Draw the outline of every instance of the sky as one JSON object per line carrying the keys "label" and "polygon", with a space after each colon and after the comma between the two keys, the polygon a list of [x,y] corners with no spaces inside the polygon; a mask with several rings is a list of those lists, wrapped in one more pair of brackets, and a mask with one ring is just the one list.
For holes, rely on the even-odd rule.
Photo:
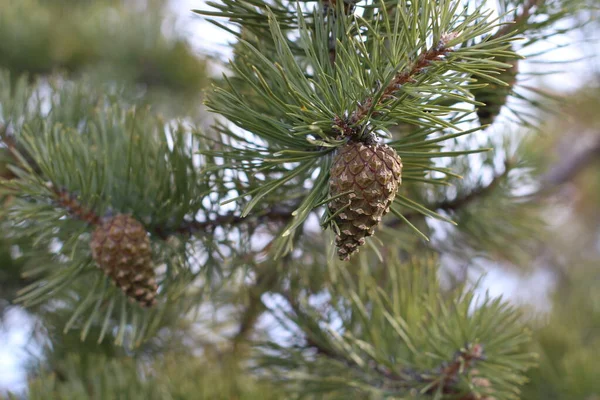
{"label": "sky", "polygon": [[[35,321],[20,309],[14,309],[7,314],[4,327],[0,326],[0,393],[5,390],[23,390],[26,385],[26,373],[23,367],[30,356],[28,352],[32,350],[27,342]],[[231,54],[227,44],[233,40],[231,36],[190,11],[191,9],[205,8],[204,1],[196,0],[171,0],[170,8],[176,17],[177,28],[190,42],[199,53],[217,52],[227,57]],[[537,271],[532,275],[524,278],[516,274],[512,274],[498,268],[491,268],[482,282],[482,293],[486,291],[493,296],[505,296],[517,302],[536,302],[543,304],[548,291],[552,286],[552,281],[548,275],[542,271]],[[585,82],[590,70],[588,60],[570,64],[567,72],[540,79],[536,84],[557,91],[570,91],[579,87]],[[561,61],[581,58],[586,55],[580,46],[572,46],[551,53],[545,57],[545,61]],[[554,47],[580,39],[576,37],[564,36],[552,38],[552,43],[542,43],[536,50],[538,51],[546,47]],[[540,64],[521,63],[524,74],[540,71]]]}

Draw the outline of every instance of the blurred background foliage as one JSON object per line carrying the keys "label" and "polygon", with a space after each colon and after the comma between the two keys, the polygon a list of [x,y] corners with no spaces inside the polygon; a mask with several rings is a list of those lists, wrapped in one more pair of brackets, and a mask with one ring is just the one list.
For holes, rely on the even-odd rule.
{"label": "blurred background foliage", "polygon": [[14,79],[24,72],[32,77],[56,73],[76,79],[81,76],[99,83],[111,81],[121,85],[126,84],[132,96],[165,106],[175,100],[179,109],[172,105],[168,109],[180,115],[190,115],[197,108],[200,89],[207,83],[206,62],[193,51],[182,36],[177,33],[166,9],[166,2],[161,0],[133,2],[118,0],[87,1],[49,0],[28,0],[18,1],[2,0],[0,18],[0,66],[11,72]]}
{"label": "blurred background foliage", "polygon": [[[406,226],[400,229],[392,222],[382,229],[381,242],[393,241],[404,257],[433,249],[444,267],[440,272],[442,293],[477,280],[481,272],[498,271],[495,275],[546,288],[540,292],[521,284],[512,295],[517,299],[531,291],[542,295],[515,302],[524,312],[533,340],[528,351],[539,353],[538,366],[529,370],[520,398],[527,400],[549,399],[598,400],[600,396],[600,278],[600,115],[600,71],[575,91],[554,93],[561,98],[557,114],[543,116],[535,132],[506,123],[507,117],[472,139],[503,150],[456,160],[450,167],[465,178],[453,187],[424,191],[409,187],[415,198],[457,222],[456,227],[442,226],[417,214],[406,218],[433,238],[427,248]],[[195,312],[164,319],[156,337],[133,351],[114,344],[113,339],[97,343],[95,334],[82,341],[78,331],[62,332],[73,311],[60,312],[44,303],[26,310],[13,303],[18,291],[31,282],[22,272],[48,255],[35,251],[27,239],[10,237],[10,226],[0,221],[0,330],[6,332],[19,328],[6,323],[8,314],[17,313],[33,327],[22,335],[31,335],[32,354],[25,358],[28,383],[13,394],[13,398],[100,399],[280,399],[290,395],[281,386],[261,377],[262,370],[253,375],[239,369],[239,360],[252,352],[240,344],[232,361],[228,343],[240,339],[256,324],[252,337],[261,344],[276,330],[278,316],[259,299],[267,298],[274,281],[294,282],[286,292],[269,294],[275,299],[291,294],[298,298],[319,295],[337,280],[327,265],[327,234],[304,226],[305,241],[286,264],[273,263],[263,253],[275,228],[269,225],[255,237],[255,259],[237,261],[253,272],[232,276],[232,285]],[[185,117],[200,121],[208,119],[201,106],[201,89],[207,86],[210,69],[205,57],[195,53],[174,27],[163,1],[0,0],[0,66],[13,82],[26,75],[31,85],[42,89],[51,82],[72,82],[116,97],[125,106],[149,105],[170,117]],[[386,283],[385,265],[361,271],[363,264],[377,258],[376,252],[362,252],[362,260],[348,267],[349,281],[359,286],[366,277]],[[7,167],[12,155],[0,145],[0,176],[15,179],[13,171]],[[71,100],[81,106],[75,113],[87,114],[94,98],[86,91]],[[298,361],[294,352],[279,374]],[[3,207],[13,201],[9,195],[1,195]],[[596,51],[597,43],[581,45]],[[295,319],[293,309],[288,309],[288,318]],[[0,133],[8,127],[0,120]]]}

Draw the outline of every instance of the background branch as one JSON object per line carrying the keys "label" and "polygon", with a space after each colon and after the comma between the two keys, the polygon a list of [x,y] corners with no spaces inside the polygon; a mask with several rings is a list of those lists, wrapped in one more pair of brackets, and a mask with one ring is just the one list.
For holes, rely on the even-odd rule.
{"label": "background branch", "polygon": [[[405,389],[415,387],[415,383],[426,385],[425,394],[434,394],[439,391],[445,394],[459,394],[461,390],[457,388],[460,376],[468,373],[475,365],[477,361],[485,359],[482,344],[468,344],[462,349],[458,350],[452,359],[429,371],[417,371],[405,367],[400,373],[392,371],[375,360],[370,360],[368,363],[370,370],[381,376],[385,380],[390,381],[391,386]],[[342,363],[361,372],[365,370],[351,358],[344,355],[325,345],[315,338],[310,329],[305,326],[299,326],[303,331],[306,343],[305,348],[315,349],[317,354]],[[316,330],[320,329],[316,322],[301,309],[300,305],[291,294],[287,293],[281,293],[296,315],[304,321],[309,326],[313,326]],[[475,399],[476,394],[468,393],[461,400]]]}
{"label": "background branch", "polygon": [[494,38],[498,38],[508,34],[515,29],[516,29],[520,32],[524,29],[520,28],[527,23],[529,19],[533,14],[532,11],[535,7],[539,7],[543,4],[544,0],[527,0],[524,4],[520,14],[516,15],[516,16],[511,23],[508,23],[498,30],[494,36]]}
{"label": "background branch", "polygon": [[[491,194],[507,176],[511,169],[507,161],[504,170],[502,173],[495,176],[488,185],[479,187],[473,190],[468,193],[450,200],[444,200],[426,207],[432,210],[457,211],[464,208],[472,203],[481,199]],[[391,227],[397,227],[403,224],[403,221],[398,219],[393,219],[386,222],[386,226]],[[405,213],[404,215],[407,219],[412,220],[423,216],[423,214],[416,212]]]}

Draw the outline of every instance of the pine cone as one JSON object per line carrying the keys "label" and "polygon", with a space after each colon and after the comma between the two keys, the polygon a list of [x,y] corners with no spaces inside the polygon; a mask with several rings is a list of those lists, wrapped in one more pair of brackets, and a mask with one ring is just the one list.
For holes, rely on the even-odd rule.
{"label": "pine cone", "polygon": [[350,192],[333,200],[329,204],[329,208],[332,213],[340,212],[333,218],[340,231],[336,238],[339,259],[348,260],[351,255],[358,251],[358,247],[364,244],[365,237],[373,235],[376,227],[384,215],[388,213],[390,205],[394,199],[401,181],[402,163],[395,150],[386,145],[376,144],[367,144],[360,142],[350,142],[339,149],[334,159],[330,174],[330,196],[334,197],[346,192]]}
{"label": "pine cone", "polygon": [[114,217],[109,218],[96,228],[92,235],[90,243],[93,258],[99,266],[129,298],[139,302],[142,306],[149,307],[154,305],[157,288],[153,266],[150,242],[146,231],[142,224],[132,217],[124,214],[120,214]]}
{"label": "pine cone", "polygon": [[498,75],[497,78],[507,83],[508,87],[492,83],[485,87],[474,91],[475,100],[479,102],[485,103],[485,106],[478,107],[477,114],[481,125],[492,124],[501,111],[502,107],[506,104],[508,97],[511,93],[516,82],[516,78],[518,71],[518,60],[514,59],[503,59],[498,61],[513,65]]}

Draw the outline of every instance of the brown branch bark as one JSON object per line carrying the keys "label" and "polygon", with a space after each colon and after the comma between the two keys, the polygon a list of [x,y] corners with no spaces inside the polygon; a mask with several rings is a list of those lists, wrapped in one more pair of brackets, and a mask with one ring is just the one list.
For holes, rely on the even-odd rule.
{"label": "brown branch bark", "polygon": [[8,132],[8,124],[4,125],[5,126],[0,125],[0,144],[4,144],[6,148],[16,164],[18,165],[21,159],[19,155],[25,160],[34,171],[39,172],[39,168],[36,163],[29,154],[25,153],[22,148],[18,144],[14,135]]}
{"label": "brown branch bark", "polygon": [[[326,16],[333,19],[334,23],[332,29],[329,34],[328,41],[329,60],[331,65],[333,66],[335,65],[337,53],[336,52],[336,47],[335,28],[334,28],[337,15],[338,11],[337,4],[338,4],[337,0],[320,0],[323,4],[323,11]],[[354,8],[358,0],[343,0],[342,2],[343,4],[342,11],[344,15],[348,15],[354,12]]]}
{"label": "brown branch bark", "polygon": [[577,152],[574,152],[565,157],[558,163],[553,166],[542,178],[543,191],[570,181],[589,165],[594,162],[600,160],[600,134],[598,134],[594,142],[589,146]]}
{"label": "brown branch bark", "polygon": [[[296,206],[288,207],[275,207],[265,213],[246,217],[242,217],[233,213],[218,216],[213,219],[205,221],[195,221],[187,222],[176,228],[171,230],[156,228],[155,231],[161,237],[165,238],[173,234],[193,234],[199,232],[209,232],[220,226],[234,226],[245,225],[255,226],[265,222],[285,222],[292,218],[292,213]],[[507,165],[504,171],[493,178],[490,184],[476,189],[463,196],[450,200],[445,200],[427,207],[433,210],[455,211],[463,208],[475,201],[488,195],[497,187],[510,171],[510,167]],[[403,223],[401,220],[395,219],[385,223],[389,227],[397,227]],[[415,213],[405,213],[405,217],[409,219],[414,219],[423,214]]]}
{"label": "brown branch bark", "polygon": [[161,238],[165,239],[174,234],[193,235],[200,232],[213,232],[217,227],[232,226],[244,226],[255,227],[262,223],[275,222],[285,222],[291,220],[293,211],[297,207],[278,207],[276,206],[261,214],[254,214],[247,217],[243,217],[233,212],[225,214],[219,215],[211,219],[204,221],[186,221],[176,227],[164,227],[160,226],[152,227],[151,231]]}
{"label": "brown branch bark", "polygon": [[67,211],[73,217],[86,222],[91,225],[95,225],[100,224],[101,218],[92,210],[85,207],[78,201],[74,195],[65,190],[58,189],[54,187],[50,187],[55,196],[55,201],[59,206]]}
{"label": "brown branch bark", "polygon": [[456,353],[451,362],[441,366],[436,370],[433,371],[433,377],[430,378],[428,373],[422,375],[424,380],[434,384],[427,392],[429,394],[435,393],[439,390],[446,394],[458,394],[459,392],[456,388],[459,376],[464,374],[474,366],[476,362],[484,358],[483,347],[481,344],[474,344],[465,347]]}

